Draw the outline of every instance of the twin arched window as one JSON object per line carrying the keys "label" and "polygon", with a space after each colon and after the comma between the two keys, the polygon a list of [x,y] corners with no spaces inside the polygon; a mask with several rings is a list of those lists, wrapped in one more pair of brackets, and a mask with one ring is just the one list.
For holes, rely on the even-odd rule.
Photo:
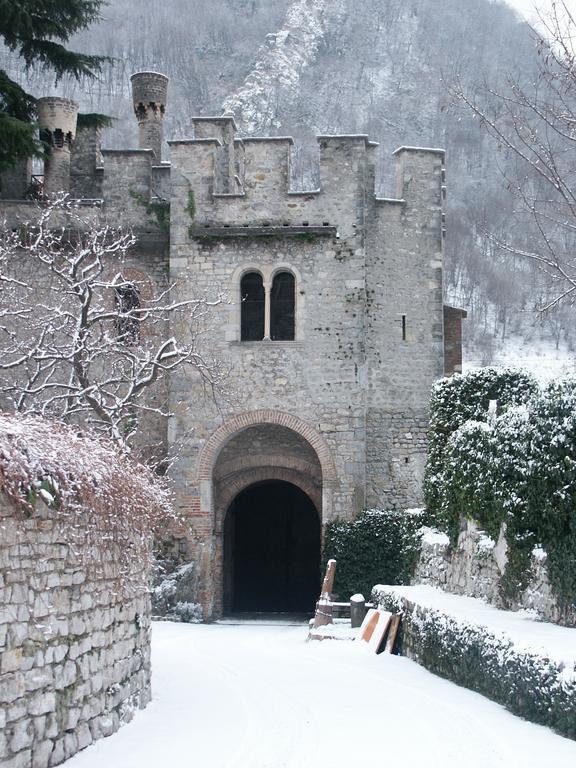
{"label": "twin arched window", "polygon": [[241,341],[257,341],[265,339],[276,340],[295,340],[295,278],[291,272],[282,271],[275,274],[271,286],[265,285],[262,274],[255,271],[244,273],[240,283],[241,305]]}

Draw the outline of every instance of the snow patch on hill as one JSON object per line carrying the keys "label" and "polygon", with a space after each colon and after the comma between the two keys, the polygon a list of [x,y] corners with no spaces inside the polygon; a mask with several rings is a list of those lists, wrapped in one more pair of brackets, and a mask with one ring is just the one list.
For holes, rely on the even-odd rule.
{"label": "snow patch on hill", "polygon": [[319,48],[325,37],[327,22],[344,13],[344,0],[296,0],[288,8],[282,28],[276,32],[268,34],[265,42],[258,52],[255,64],[240,88],[222,103],[224,112],[233,112],[242,131],[248,134],[256,134],[280,128],[277,108],[279,103],[291,103],[299,94],[299,87],[302,73],[315,59]]}
{"label": "snow patch on hill", "polygon": [[[540,383],[545,384],[555,379],[576,374],[576,354],[564,343],[560,343],[557,349],[549,339],[510,335],[495,348],[490,365],[507,366],[524,369],[532,373]],[[473,348],[464,351],[463,372],[473,370],[488,364],[482,357],[481,352]]]}

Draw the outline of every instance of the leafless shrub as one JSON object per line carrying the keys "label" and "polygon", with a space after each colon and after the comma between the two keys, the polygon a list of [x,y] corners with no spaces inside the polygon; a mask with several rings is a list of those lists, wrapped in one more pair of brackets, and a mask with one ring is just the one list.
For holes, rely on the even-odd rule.
{"label": "leafless shrub", "polygon": [[[109,579],[113,582],[121,596],[147,590],[152,564],[152,536],[169,527],[179,526],[182,522],[174,510],[168,485],[148,468],[135,462],[106,438],[96,438],[77,428],[34,416],[0,414],[0,488],[12,501],[16,509],[16,519],[22,524],[31,516],[41,514],[56,527],[60,541],[70,548],[73,559],[80,562],[88,574]],[[26,531],[23,525],[22,535],[25,542]]]}
{"label": "leafless shrub", "polygon": [[[140,286],[127,275],[128,253],[136,241],[132,233],[104,225],[91,225],[72,202],[62,196],[39,208],[37,218],[18,230],[0,227],[0,400],[7,410],[38,414],[70,423],[81,423],[123,445],[131,445],[137,435],[141,416],[147,413],[163,418],[169,415],[165,398],[151,396],[169,373],[182,366],[189,367],[213,398],[220,391],[225,374],[221,365],[198,348],[198,339],[209,321],[212,310],[223,298],[219,295],[177,301],[172,299],[174,285],[169,285],[148,297],[141,295]],[[186,330],[178,336],[178,328]]]}

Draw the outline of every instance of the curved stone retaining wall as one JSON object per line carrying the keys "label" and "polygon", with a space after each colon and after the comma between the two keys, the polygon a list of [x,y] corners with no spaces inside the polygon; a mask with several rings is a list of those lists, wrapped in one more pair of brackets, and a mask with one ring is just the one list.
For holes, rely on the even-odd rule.
{"label": "curved stone retaining wall", "polygon": [[150,700],[150,607],[147,593],[122,598],[119,588],[119,558],[113,558],[109,549],[97,554],[102,573],[97,575],[96,569],[88,569],[62,538],[51,518],[51,511],[39,501],[33,514],[26,519],[0,491],[0,764],[5,768],[42,768],[59,764],[97,739],[110,734],[131,717],[136,708],[143,708]]}

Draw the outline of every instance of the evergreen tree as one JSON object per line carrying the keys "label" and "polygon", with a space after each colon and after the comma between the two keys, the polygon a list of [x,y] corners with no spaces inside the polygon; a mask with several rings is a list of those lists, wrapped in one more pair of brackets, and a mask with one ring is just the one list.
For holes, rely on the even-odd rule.
{"label": "evergreen tree", "polygon": [[[17,52],[23,60],[25,69],[35,66],[54,72],[56,82],[66,74],[76,78],[96,76],[106,58],[69,51],[65,45],[73,34],[84,29],[100,18],[100,9],[105,0],[0,0],[0,37],[9,50]],[[34,122],[35,114],[35,98],[10,78],[6,72],[0,69],[0,171],[12,166],[16,160],[39,154],[41,147],[36,138]]]}

